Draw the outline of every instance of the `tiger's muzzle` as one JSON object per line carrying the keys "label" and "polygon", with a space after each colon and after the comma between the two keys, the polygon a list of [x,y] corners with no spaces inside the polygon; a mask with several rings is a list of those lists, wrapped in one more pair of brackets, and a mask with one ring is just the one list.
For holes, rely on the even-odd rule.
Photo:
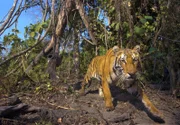
{"label": "tiger's muzzle", "polygon": [[125,78],[123,82],[125,88],[129,88],[135,83],[136,79],[136,74],[131,74],[129,73],[125,75]]}

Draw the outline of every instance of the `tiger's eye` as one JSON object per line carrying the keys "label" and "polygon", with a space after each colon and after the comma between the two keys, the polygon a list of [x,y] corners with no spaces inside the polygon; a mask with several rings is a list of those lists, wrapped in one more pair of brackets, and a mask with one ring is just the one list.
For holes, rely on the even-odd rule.
{"label": "tiger's eye", "polygon": [[121,62],[125,62],[125,58],[121,58],[120,60]]}

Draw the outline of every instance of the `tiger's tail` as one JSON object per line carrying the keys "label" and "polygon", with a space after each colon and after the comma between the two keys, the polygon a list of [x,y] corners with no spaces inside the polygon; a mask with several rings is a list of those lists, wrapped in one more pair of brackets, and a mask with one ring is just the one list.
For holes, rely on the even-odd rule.
{"label": "tiger's tail", "polygon": [[163,116],[163,114],[154,106],[145,93],[142,89],[141,87],[136,84],[134,84],[134,85],[127,89],[129,93],[134,94],[132,95],[136,96],[136,98],[142,102],[144,106],[145,110],[145,111],[149,117],[150,117],[155,121],[159,122],[164,123]]}
{"label": "tiger's tail", "polygon": [[163,115],[152,103],[148,98],[146,94],[145,94],[143,90],[141,90],[141,94],[140,99],[141,99],[143,104],[144,104],[145,107],[148,112],[147,111],[148,116],[152,118],[154,120],[159,122],[164,123],[163,116]]}

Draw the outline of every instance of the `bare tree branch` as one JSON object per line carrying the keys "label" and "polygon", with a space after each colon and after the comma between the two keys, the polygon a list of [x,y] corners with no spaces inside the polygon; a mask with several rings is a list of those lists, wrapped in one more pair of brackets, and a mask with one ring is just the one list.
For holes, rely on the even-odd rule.
{"label": "bare tree branch", "polygon": [[[49,9],[48,10],[49,7],[48,0],[46,0],[45,11],[44,12],[43,21],[45,21],[47,16],[47,12]],[[43,7],[43,9],[44,9],[44,8]]]}
{"label": "bare tree branch", "polygon": [[6,20],[4,22],[0,27],[0,35],[3,34],[1,33],[5,26],[8,24],[10,19],[11,19],[14,12],[16,8],[18,0],[14,0],[14,2],[12,8],[11,8]]}
{"label": "bare tree branch", "polygon": [[79,0],[75,0],[76,5],[76,9],[77,8],[82,19],[88,31],[91,38],[91,40],[92,40],[94,45],[97,45],[97,42],[92,31],[91,27],[90,27],[88,18],[85,13],[85,11],[83,7],[83,3]]}
{"label": "bare tree branch", "polygon": [[156,46],[156,41],[162,29],[162,25],[159,29],[157,29],[156,33],[153,39],[153,44],[155,48]]}
{"label": "bare tree branch", "polygon": [[[9,20],[8,24],[6,25],[4,29],[1,33],[2,34],[3,34],[5,30],[13,25],[17,20],[21,14],[24,9],[24,7],[21,8],[21,7],[23,0],[21,0],[19,6],[18,5],[17,10],[12,16]],[[14,18],[15,18],[15,19],[14,20]]]}
{"label": "bare tree branch", "polygon": [[83,36],[82,37],[83,39],[89,43],[93,45],[95,45],[95,44],[91,42],[91,41],[87,39]]}
{"label": "bare tree branch", "polygon": [[14,0],[14,2],[13,6],[5,17],[0,23],[2,23],[2,25],[0,27],[0,35],[2,35],[5,31],[5,30],[13,25],[17,20],[21,14],[24,10],[30,7],[35,6],[39,4],[38,2],[33,2],[32,4],[28,5],[27,4],[25,1],[23,7],[22,5],[24,0],[21,0],[19,3],[18,8],[17,6],[18,0]]}

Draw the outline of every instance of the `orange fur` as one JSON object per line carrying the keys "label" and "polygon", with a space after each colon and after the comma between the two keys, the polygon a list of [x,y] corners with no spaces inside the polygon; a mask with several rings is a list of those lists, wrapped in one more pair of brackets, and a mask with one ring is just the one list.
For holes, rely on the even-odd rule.
{"label": "orange fur", "polygon": [[139,56],[140,46],[136,46],[132,49],[119,49],[119,47],[115,46],[114,47],[108,50],[106,54],[102,56],[98,56],[94,58],[93,59],[90,64],[88,68],[87,72],[82,83],[81,94],[85,94],[85,85],[87,85],[91,79],[93,77],[94,77],[100,80],[103,92],[105,103],[105,105],[108,111],[110,111],[114,109],[113,103],[112,102],[112,98],[109,85],[110,84],[120,79],[125,85],[128,92],[132,94],[137,93],[138,93],[139,97],[137,98],[139,99],[143,102],[146,108],[156,117],[162,117],[162,115],[158,110],[151,102],[141,88],[139,88],[135,81],[135,74],[136,74],[139,61]]}

